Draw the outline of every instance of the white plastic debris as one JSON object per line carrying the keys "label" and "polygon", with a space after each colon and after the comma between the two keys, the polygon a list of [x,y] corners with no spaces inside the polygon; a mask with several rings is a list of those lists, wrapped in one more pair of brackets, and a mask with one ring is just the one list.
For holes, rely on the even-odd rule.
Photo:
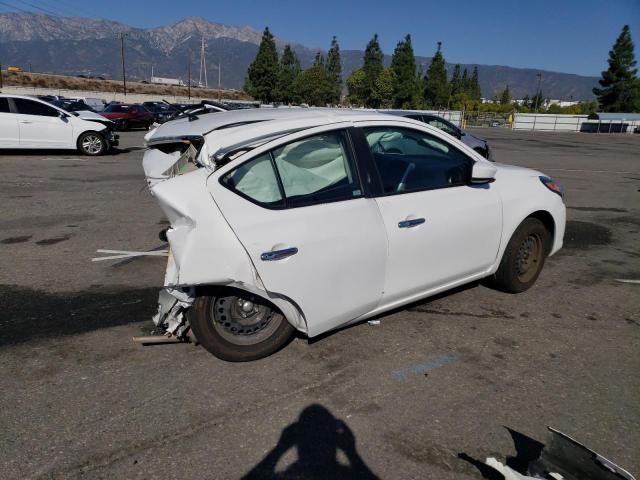
{"label": "white plastic debris", "polygon": [[370,325],[380,325],[381,321],[379,320],[369,320],[367,323]]}

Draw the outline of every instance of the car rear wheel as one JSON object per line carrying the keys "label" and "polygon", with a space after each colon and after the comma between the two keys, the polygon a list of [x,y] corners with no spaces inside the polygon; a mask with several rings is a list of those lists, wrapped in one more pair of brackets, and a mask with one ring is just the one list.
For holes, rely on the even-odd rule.
{"label": "car rear wheel", "polygon": [[286,345],[293,335],[295,330],[277,308],[261,297],[237,289],[226,289],[218,291],[215,295],[198,297],[189,311],[189,321],[196,338],[210,353],[223,360],[234,362],[250,361],[266,357]]}
{"label": "car rear wheel", "polygon": [[107,142],[103,135],[97,132],[85,132],[78,138],[78,149],[84,154],[90,156],[98,156],[104,154],[108,147]]}
{"label": "car rear wheel", "polygon": [[494,277],[497,286],[508,292],[515,293],[523,292],[530,288],[536,281],[544,265],[549,249],[550,236],[549,232],[541,221],[532,217],[524,220],[516,230],[508,244],[498,269]]}

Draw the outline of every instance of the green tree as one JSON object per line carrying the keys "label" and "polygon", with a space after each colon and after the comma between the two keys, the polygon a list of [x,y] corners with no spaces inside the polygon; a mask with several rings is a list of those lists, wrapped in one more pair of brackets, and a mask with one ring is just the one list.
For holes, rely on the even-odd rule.
{"label": "green tree", "polygon": [[416,83],[416,64],[410,35],[406,35],[403,41],[398,42],[393,55],[391,65],[391,69],[394,79],[392,97],[392,106],[396,108],[411,108],[415,106]]}
{"label": "green tree", "polygon": [[461,86],[462,92],[469,96],[470,92],[470,88],[469,77],[467,68],[465,68],[463,72],[462,78],[461,81]]}
{"label": "green tree", "polygon": [[541,110],[544,106],[545,98],[544,100],[543,92],[540,90],[531,98],[529,107],[537,111]]}
{"label": "green tree", "polygon": [[300,100],[296,90],[296,83],[301,71],[300,63],[296,55],[291,46],[286,44],[280,63],[280,67],[276,91],[276,97],[278,101],[288,104],[292,103],[296,103]]}
{"label": "green tree", "polygon": [[383,54],[380,47],[377,34],[372,38],[368,43],[364,53],[364,60],[362,69],[364,73],[363,92],[363,100],[366,107],[378,108],[379,104],[375,94],[376,83],[378,78],[384,69],[383,62]]}
{"label": "green tree", "polygon": [[478,68],[479,67],[475,66],[472,73],[471,77],[469,81],[469,96],[474,100],[480,100],[481,96],[481,90],[479,82]]}
{"label": "green tree", "polygon": [[608,64],[608,69],[602,72],[602,77],[599,81],[601,88],[594,88],[593,92],[597,97],[602,110],[608,112],[634,112],[640,110],[640,81],[636,76],[637,72],[634,51],[634,46],[631,36],[629,26],[625,25],[609,53]]}
{"label": "green tree", "polygon": [[394,93],[396,81],[396,74],[392,68],[385,68],[378,77],[375,84],[373,97],[380,108],[391,108],[394,103]]}
{"label": "green tree", "polygon": [[461,75],[461,68],[459,64],[456,64],[454,68],[454,73],[453,71],[452,79],[450,84],[451,88],[451,95],[454,96],[460,93],[464,93],[463,83]]}
{"label": "green tree", "polygon": [[327,104],[326,77],[326,68],[324,58],[318,51],[315,58],[314,63],[310,68],[305,70],[299,75],[296,89],[303,101],[309,105],[316,106],[324,106]]}
{"label": "green tree", "polygon": [[339,45],[335,36],[332,39],[331,46],[328,52],[326,66],[326,78],[327,102],[335,105],[340,103],[342,92],[342,70]]}
{"label": "green tree", "polygon": [[438,42],[437,50],[432,59],[425,78],[425,100],[428,106],[433,107],[443,107],[447,105],[449,101],[449,87],[444,58],[441,51],[441,42]]}
{"label": "green tree", "polygon": [[365,74],[363,68],[354,69],[346,81],[348,92],[347,101],[351,104],[360,106],[364,105],[365,91]]}
{"label": "green tree", "polygon": [[260,45],[255,59],[249,67],[247,78],[245,82],[245,89],[247,93],[255,98],[264,102],[271,102],[275,100],[279,69],[278,56],[274,38],[267,26],[263,33]]}
{"label": "green tree", "polygon": [[505,89],[502,92],[500,98],[500,104],[505,105],[507,105],[511,103],[511,96],[508,84],[507,84]]}

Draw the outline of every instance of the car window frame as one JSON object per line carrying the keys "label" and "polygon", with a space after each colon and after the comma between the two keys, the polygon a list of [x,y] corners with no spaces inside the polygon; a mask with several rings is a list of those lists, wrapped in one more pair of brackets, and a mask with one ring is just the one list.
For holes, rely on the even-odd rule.
{"label": "car window frame", "polygon": [[[401,195],[452,188],[466,187],[471,185],[471,173],[474,165],[477,161],[467,153],[453,144],[441,135],[435,134],[440,131],[443,136],[451,137],[452,136],[437,128],[426,123],[427,129],[433,129],[437,132],[426,131],[413,124],[408,123],[403,125],[393,124],[386,122],[375,122],[367,121],[360,124],[355,128],[360,132],[357,138],[360,144],[365,143],[360,147],[360,151],[364,145],[369,157],[368,162],[376,181],[372,196],[375,198]],[[460,153],[469,163],[469,178],[463,183],[452,185],[445,185],[437,187],[408,190],[397,192],[384,192],[384,183],[377,164],[368,144],[364,130],[366,128],[373,128],[375,127],[384,127],[396,129],[403,129],[412,130],[424,135],[429,135],[446,144],[451,149],[453,149]]]}
{"label": "car window frame", "polygon": [[[222,187],[252,203],[262,208],[269,210],[286,210],[341,202],[359,199],[368,197],[369,189],[364,188],[362,177],[362,167],[359,161],[350,128],[341,125],[340,127],[317,131],[303,136],[297,136],[286,141],[279,142],[265,150],[257,152],[249,158],[237,163],[233,162],[233,167],[225,170],[221,172],[217,180]],[[351,157],[352,174],[355,182],[359,187],[360,191],[360,195],[347,198],[342,198],[324,201],[297,202],[292,205],[288,204],[281,175],[275,161],[274,151],[282,148],[290,144],[298,142],[321,135],[333,133],[334,132],[341,133],[345,141],[347,150],[347,155]],[[224,179],[240,167],[245,164],[253,161],[266,154],[270,156],[271,166],[274,171],[282,201],[282,205],[269,205],[258,201],[224,183]]]}

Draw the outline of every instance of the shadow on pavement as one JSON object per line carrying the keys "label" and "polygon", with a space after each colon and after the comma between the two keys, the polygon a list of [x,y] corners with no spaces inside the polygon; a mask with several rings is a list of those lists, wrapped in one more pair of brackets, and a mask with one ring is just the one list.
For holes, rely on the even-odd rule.
{"label": "shadow on pavement", "polygon": [[[378,478],[367,466],[357,452],[354,434],[345,422],[333,416],[329,410],[317,403],[305,408],[301,413],[298,420],[284,429],[276,446],[248,473],[244,476],[242,480],[273,479],[361,479],[365,480]],[[276,466],[288,451],[294,447],[297,451],[297,459],[282,471],[276,473]],[[338,451],[343,453],[347,460],[347,464],[338,461]]]}
{"label": "shadow on pavement", "polygon": [[158,288],[132,289],[94,289],[77,293],[65,294],[54,294],[47,292],[12,286],[0,285],[0,301],[2,305],[0,316],[0,346],[26,342],[36,338],[75,334],[152,319],[157,307]]}

